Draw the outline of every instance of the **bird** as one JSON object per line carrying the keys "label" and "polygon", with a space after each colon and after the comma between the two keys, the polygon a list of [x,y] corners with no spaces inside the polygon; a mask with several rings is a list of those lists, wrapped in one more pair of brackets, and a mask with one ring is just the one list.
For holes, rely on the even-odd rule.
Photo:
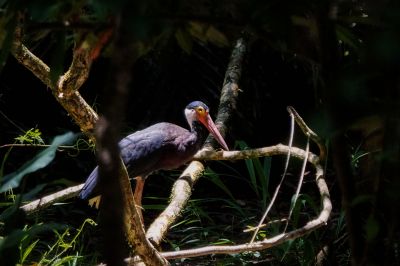
{"label": "bird", "polygon": [[[201,101],[193,101],[187,105],[184,111],[190,130],[174,124],[166,122],[157,123],[146,128],[128,135],[119,142],[120,154],[129,174],[130,178],[136,177],[136,185],[134,195],[135,204],[141,206],[142,193],[145,179],[152,173],[158,170],[168,170],[175,169],[191,160],[197,151],[202,147],[209,131],[218,142],[224,150],[229,150],[228,146],[215,125],[209,113],[209,107]],[[84,185],[79,194],[79,198],[84,199],[88,199],[99,195],[98,184],[98,165],[91,173],[86,180]]]}

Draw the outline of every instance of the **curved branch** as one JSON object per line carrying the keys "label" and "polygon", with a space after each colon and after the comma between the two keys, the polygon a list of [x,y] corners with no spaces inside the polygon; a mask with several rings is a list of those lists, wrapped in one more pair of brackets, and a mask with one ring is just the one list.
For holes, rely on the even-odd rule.
{"label": "curved branch", "polygon": [[[256,242],[229,246],[210,246],[186,250],[167,252],[162,252],[162,255],[167,259],[184,258],[202,256],[212,254],[233,254],[248,251],[254,251],[266,249],[280,244],[288,240],[300,237],[326,224],[332,209],[328,188],[324,178],[324,172],[322,167],[319,163],[319,157],[312,153],[308,153],[308,161],[315,167],[316,173],[315,179],[322,199],[322,209],[319,215],[301,228],[286,233],[280,234],[271,238]],[[250,154],[257,156],[287,154],[290,148],[284,145],[278,145],[273,147],[267,147],[249,151],[235,152],[216,152],[213,158],[217,158],[225,160],[238,159],[248,159]],[[292,156],[302,159],[307,158],[307,153],[303,150],[292,146],[291,150]]]}

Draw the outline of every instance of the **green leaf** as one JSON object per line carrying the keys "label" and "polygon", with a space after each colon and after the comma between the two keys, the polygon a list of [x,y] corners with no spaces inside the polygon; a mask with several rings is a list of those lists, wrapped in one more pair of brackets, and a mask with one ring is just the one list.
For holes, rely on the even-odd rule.
{"label": "green leaf", "polygon": [[191,54],[193,46],[193,42],[192,38],[188,32],[184,30],[180,29],[178,29],[175,33],[175,37],[179,46],[188,54]]}
{"label": "green leaf", "polygon": [[380,227],[378,221],[373,217],[369,217],[366,222],[365,228],[366,232],[366,238],[369,242],[370,241],[376,238],[380,230]]}
{"label": "green leaf", "polygon": [[[3,257],[8,256],[12,256],[16,254],[18,257],[18,251],[20,244],[22,240],[30,242],[32,238],[41,233],[50,231],[56,229],[65,228],[65,226],[60,224],[52,223],[46,224],[38,224],[34,225],[26,230],[17,229],[19,230],[13,230],[10,234],[6,236],[2,239],[0,239],[0,257],[3,256]],[[7,258],[9,262],[19,258]]]}
{"label": "green leaf", "polygon": [[24,164],[21,168],[14,172],[5,176],[2,181],[4,182],[0,188],[0,193],[4,192],[12,188],[15,188],[19,186],[22,178],[28,174],[36,171],[47,166],[54,158],[57,149],[60,145],[72,142],[78,135],[71,132],[69,132],[63,135],[55,137],[50,147],[49,147],[42,151],[38,154],[31,160]]}
{"label": "green leaf", "polygon": [[[23,251],[20,262],[20,264],[23,264],[26,259],[35,247],[36,245],[39,241],[39,239],[37,239],[37,240],[33,242],[24,250]],[[21,246],[20,248],[22,248]]]}
{"label": "green leaf", "polygon": [[208,168],[205,175],[206,176],[208,177],[210,181],[211,181],[225,192],[228,196],[234,200],[235,200],[234,196],[233,195],[225,184],[223,183],[218,174],[217,174],[212,170],[209,168]]}
{"label": "green leaf", "polygon": [[254,158],[253,160],[253,164],[254,164],[258,179],[260,185],[259,190],[261,192],[263,208],[267,207],[266,206],[267,199],[269,198],[269,182],[270,172],[271,162],[271,158],[265,158],[263,165],[262,166],[261,162],[259,158]]}
{"label": "green leaf", "polygon": [[346,44],[353,48],[355,52],[359,52],[358,51],[360,47],[360,44],[356,35],[355,35],[348,29],[338,24],[336,26],[336,30],[337,38],[342,41]]}
{"label": "green leaf", "polygon": [[225,47],[229,46],[229,42],[226,36],[220,31],[216,28],[212,26],[209,26],[206,32],[207,39],[212,43],[220,47]]}
{"label": "green leaf", "polygon": [[[253,190],[256,194],[259,199],[259,193],[257,184],[257,180],[256,176],[255,169],[253,162],[254,161],[250,159],[246,159],[245,162],[250,178],[250,182]],[[238,145],[241,150],[244,150],[248,148],[247,144],[243,141],[238,141],[237,140],[236,145]]]}

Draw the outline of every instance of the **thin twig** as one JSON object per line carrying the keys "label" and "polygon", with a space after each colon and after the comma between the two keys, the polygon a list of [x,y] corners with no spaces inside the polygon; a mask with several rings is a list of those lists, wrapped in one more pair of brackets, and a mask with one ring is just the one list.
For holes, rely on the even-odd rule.
{"label": "thin twig", "polygon": [[[52,145],[44,144],[21,144],[15,143],[17,144],[5,144],[1,146],[0,145],[0,150],[1,148],[14,147],[25,147],[42,148],[46,148],[51,146]],[[58,149],[77,149],[77,147],[75,146],[66,146],[60,145],[62,146],[58,146]]]}
{"label": "thin twig", "polygon": [[292,106],[287,106],[287,111],[294,117],[296,122],[303,132],[306,135],[310,137],[312,141],[313,141],[318,145],[319,151],[319,157],[323,163],[326,159],[327,153],[327,148],[322,138],[317,135],[314,131],[309,128],[302,118]]}
{"label": "thin twig", "polygon": [[263,224],[276,199],[284,180],[286,176],[287,170],[289,165],[289,161],[291,156],[291,151],[290,147],[292,147],[294,132],[294,118],[295,117],[291,116],[291,125],[289,141],[289,150],[287,154],[286,159],[284,171],[279,183],[276,188],[274,192],[273,196],[265,212],[259,222],[254,232],[250,241],[250,243],[253,243],[257,235],[261,225]]}
{"label": "thin twig", "polygon": [[300,175],[299,180],[294,198],[291,209],[290,209],[289,213],[284,230],[282,231],[285,232],[286,232],[291,216],[296,205],[297,200],[301,189],[304,177],[306,167],[307,163],[308,156],[309,150],[309,139],[310,141],[309,135],[307,139],[306,150],[306,155],[303,161],[303,163]]}

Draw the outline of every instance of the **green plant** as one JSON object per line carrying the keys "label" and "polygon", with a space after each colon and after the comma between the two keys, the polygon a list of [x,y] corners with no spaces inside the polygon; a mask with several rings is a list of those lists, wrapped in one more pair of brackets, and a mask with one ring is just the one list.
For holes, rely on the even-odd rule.
{"label": "green plant", "polygon": [[[49,248],[42,256],[38,264],[41,265],[54,265],[52,266],[61,265],[76,265],[77,260],[82,258],[76,248],[78,244],[78,238],[83,231],[84,227],[88,224],[92,226],[98,225],[91,219],[85,219],[81,226],[76,230],[75,234],[71,234],[71,228],[66,228],[61,235],[57,230],[53,230],[57,238],[57,239],[53,245],[49,246]],[[69,255],[68,252],[75,252],[75,255]]]}
{"label": "green plant", "polygon": [[[247,159],[245,161],[250,181],[250,185],[258,199],[261,201],[261,206],[264,210],[267,206],[267,202],[270,198],[269,187],[270,174],[271,166],[271,157],[266,157],[262,159],[259,158]],[[235,146],[240,148],[242,150],[249,148],[244,141],[236,141]]]}
{"label": "green plant", "polygon": [[64,143],[70,142],[76,138],[76,134],[69,132],[63,135],[55,137],[51,145],[42,151],[40,152],[29,161],[24,164],[21,168],[16,171],[5,176],[0,181],[1,186],[0,187],[0,193],[19,186],[23,178],[28,174],[36,171],[46,166],[54,159],[57,148]]}
{"label": "green plant", "polygon": [[41,136],[42,134],[39,129],[35,128],[30,128],[32,129],[27,130],[24,134],[17,137],[15,139],[18,143],[23,144],[44,144],[44,142]]}
{"label": "green plant", "polygon": [[[38,185],[28,193],[13,194],[13,188],[19,188],[24,177],[29,174],[34,172],[48,165],[54,158],[57,147],[64,143],[72,141],[77,135],[70,132],[60,136],[57,136],[49,147],[40,152],[16,171],[5,176],[0,181],[0,192],[5,192],[7,202],[3,202],[2,206],[10,206],[0,213],[0,260],[2,265],[14,265],[19,261],[23,264],[39,243],[36,240],[32,241],[35,236],[44,233],[54,230],[59,230],[66,226],[56,223],[44,223],[39,220],[33,225],[28,225],[26,214],[19,208],[23,199],[24,198],[36,193],[38,190],[42,189],[44,185]],[[35,140],[41,139],[38,131],[32,131],[26,136],[34,136]],[[24,188],[19,191],[23,192]]]}

